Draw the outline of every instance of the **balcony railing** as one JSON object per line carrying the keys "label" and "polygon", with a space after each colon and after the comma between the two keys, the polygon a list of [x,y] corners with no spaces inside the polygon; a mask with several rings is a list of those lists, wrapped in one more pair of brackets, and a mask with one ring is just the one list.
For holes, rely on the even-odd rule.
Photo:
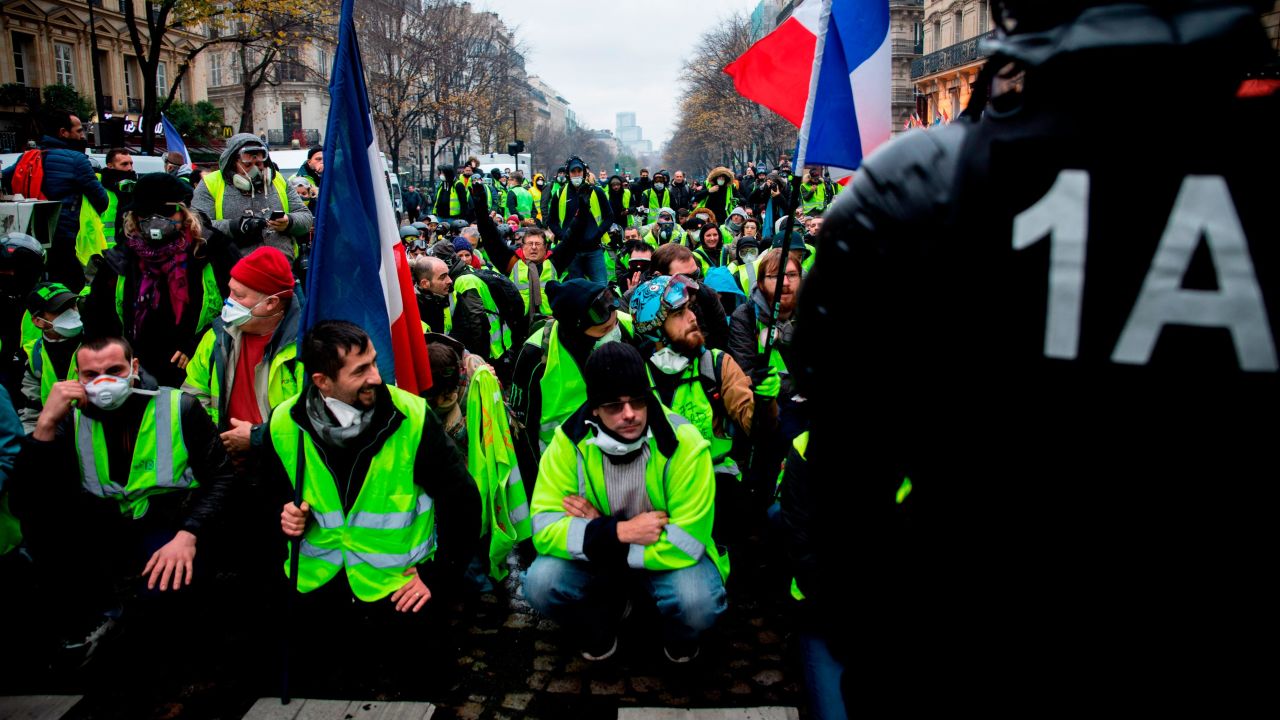
{"label": "balcony railing", "polygon": [[914,55],[919,53],[918,45],[913,40],[905,39],[894,39],[892,42],[891,51],[893,56]]}
{"label": "balcony railing", "polygon": [[316,129],[288,128],[290,129],[268,129],[267,134],[268,145],[279,146],[291,145],[293,140],[297,140],[303,147],[320,144],[320,131]]}
{"label": "balcony railing", "polygon": [[892,91],[892,103],[897,104],[915,104],[915,92],[914,88],[894,88]]}
{"label": "balcony railing", "polygon": [[995,35],[992,31],[961,42],[929,54],[912,62],[911,77],[914,80],[968,64],[985,58],[988,54],[980,49],[980,41]]}
{"label": "balcony railing", "polygon": [[899,7],[923,7],[924,0],[889,0],[889,4],[890,8]]}

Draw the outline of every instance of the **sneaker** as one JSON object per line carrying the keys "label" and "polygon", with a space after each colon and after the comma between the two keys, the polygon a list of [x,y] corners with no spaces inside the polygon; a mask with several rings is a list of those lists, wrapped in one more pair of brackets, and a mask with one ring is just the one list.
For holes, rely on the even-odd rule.
{"label": "sneaker", "polygon": [[603,661],[614,655],[618,646],[618,639],[615,634],[607,651],[602,648],[584,648],[581,652],[581,656],[586,660],[593,662]]}
{"label": "sneaker", "polygon": [[83,638],[66,640],[62,645],[63,654],[68,658],[77,659],[80,667],[87,665],[95,653],[105,640],[113,634],[118,625],[117,618],[108,615],[98,617],[96,624],[89,628]]}
{"label": "sneaker", "polygon": [[673,647],[664,647],[664,653],[668,661],[677,664],[684,664],[693,661],[700,654],[700,647],[695,640],[683,643],[678,643]]}

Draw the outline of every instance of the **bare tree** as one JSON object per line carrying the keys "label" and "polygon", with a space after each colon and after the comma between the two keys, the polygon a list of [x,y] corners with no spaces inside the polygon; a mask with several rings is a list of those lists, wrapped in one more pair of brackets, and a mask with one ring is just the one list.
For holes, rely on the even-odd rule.
{"label": "bare tree", "polygon": [[722,69],[747,50],[752,42],[749,20],[740,13],[702,34],[690,47],[696,48],[684,67],[680,117],[666,151],[665,164],[697,173],[704,172],[718,165],[728,165],[736,169],[758,160],[774,160],[794,147],[797,133],[793,125],[770,110],[738,95],[731,79]]}

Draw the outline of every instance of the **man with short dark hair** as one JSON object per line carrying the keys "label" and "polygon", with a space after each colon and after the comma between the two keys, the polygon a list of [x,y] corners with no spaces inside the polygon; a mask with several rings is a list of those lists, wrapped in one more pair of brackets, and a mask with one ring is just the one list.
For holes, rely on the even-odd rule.
{"label": "man with short dark hair", "polygon": [[49,589],[64,585],[68,572],[75,571],[74,590],[48,594],[58,611],[53,615],[65,624],[64,649],[86,660],[120,615],[120,604],[130,600],[115,593],[118,583],[137,583],[140,575],[146,585],[135,590],[168,592],[184,588],[206,572],[196,563],[197,545],[221,522],[233,485],[232,469],[211,420],[195,399],[172,388],[158,388],[141,370],[128,342],[118,337],[99,337],[84,342],[76,353],[76,378],[54,383],[15,467],[13,504],[38,567],[49,574]]}
{"label": "man with short dark hair", "polygon": [[410,260],[416,296],[421,321],[427,324],[432,332],[447,335],[452,331],[451,313],[449,300],[452,293],[453,282],[448,265],[438,257],[423,255]]}
{"label": "man with short dark hair", "polygon": [[303,392],[280,405],[269,420],[264,471],[285,496],[293,497],[300,481],[302,502],[285,501],[280,518],[282,531],[290,538],[302,538],[297,590],[314,601],[317,610],[340,612],[357,600],[366,605],[383,601],[383,612],[419,613],[432,598],[447,594],[461,575],[479,534],[480,497],[460,454],[422,398],[382,382],[377,365],[377,352],[367,333],[351,322],[327,320],[308,330],[302,341],[301,358],[312,380]]}
{"label": "man with short dark hair", "polygon": [[688,663],[699,654],[699,639],[726,607],[724,584],[730,567],[713,540],[715,482],[708,442],[683,418],[665,410],[650,389],[643,358],[626,343],[607,343],[590,355],[585,367],[586,402],[558,427],[541,461],[531,503],[535,546],[539,554],[524,579],[525,596],[538,611],[577,632],[585,660],[605,660],[617,650],[619,619],[625,617],[630,581],[636,581],[655,600],[661,617],[665,656],[673,663]]}
{"label": "man with short dark hair", "polygon": [[123,214],[120,210],[132,203],[132,192],[138,176],[134,169],[134,161],[130,151],[126,148],[112,148],[106,152],[106,166],[97,176],[107,192],[109,201],[107,210],[100,215],[107,249],[114,247]]}
{"label": "man with short dark hair", "polygon": [[59,218],[48,255],[47,266],[50,281],[62,283],[74,292],[79,292],[85,285],[84,269],[76,255],[76,239],[81,227],[83,213],[89,210],[83,206],[82,199],[99,215],[107,211],[109,203],[107,192],[95,175],[93,168],[84,152],[86,147],[84,128],[79,117],[66,111],[47,109],[40,114],[40,124],[43,135],[39,143],[41,150],[24,152],[24,160],[31,152],[39,152],[41,156],[43,179],[39,187],[22,186],[14,187],[15,170],[22,164],[22,160],[3,169],[3,181],[6,186],[30,199],[41,197],[61,203]]}

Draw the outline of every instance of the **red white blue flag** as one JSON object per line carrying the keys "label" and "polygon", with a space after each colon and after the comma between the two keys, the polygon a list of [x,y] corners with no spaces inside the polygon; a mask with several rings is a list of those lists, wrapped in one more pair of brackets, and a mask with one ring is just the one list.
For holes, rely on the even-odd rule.
{"label": "red white blue flag", "polygon": [[400,239],[375,132],[353,18],[353,0],[343,0],[337,49],[329,87],[331,100],[324,145],[325,172],[317,204],[316,232],[312,250],[302,332],[323,320],[348,320],[362,327],[370,336],[378,352],[378,364],[383,380],[417,395],[431,386],[430,365],[407,260]]}

